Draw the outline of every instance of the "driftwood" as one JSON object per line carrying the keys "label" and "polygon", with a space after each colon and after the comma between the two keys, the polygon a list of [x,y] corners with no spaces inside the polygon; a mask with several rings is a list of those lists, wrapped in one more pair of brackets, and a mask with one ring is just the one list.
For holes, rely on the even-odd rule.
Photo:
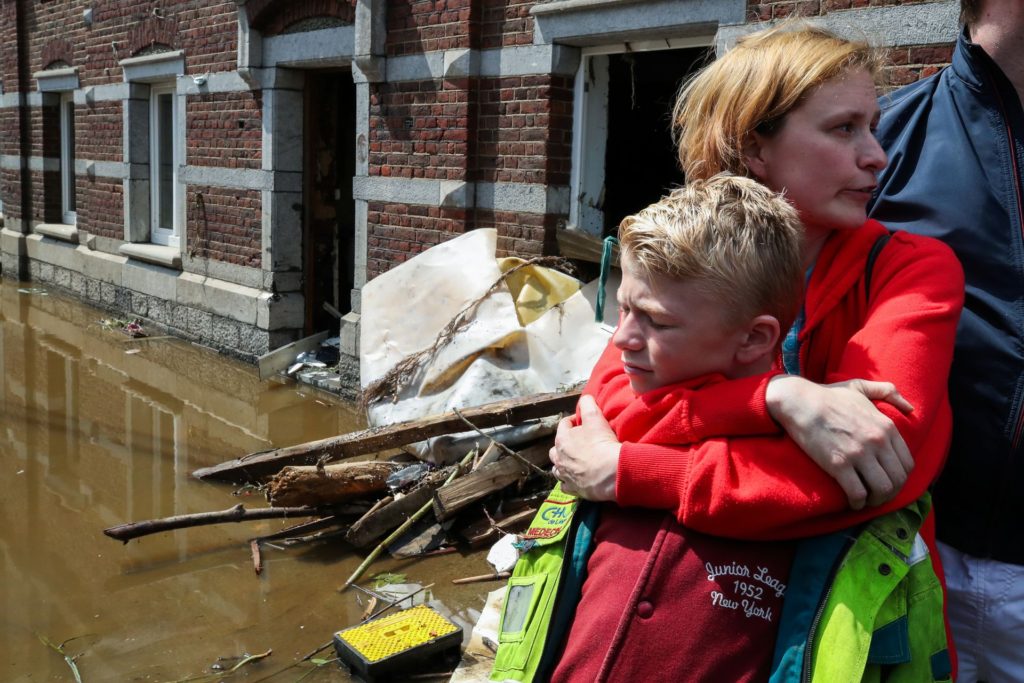
{"label": "driftwood", "polygon": [[[384,550],[388,546],[394,542],[404,534],[418,521],[431,511],[432,505],[428,500],[423,506],[411,514],[403,523],[376,546],[347,580],[340,590],[345,590],[357,580]],[[477,456],[477,452],[473,449],[455,466],[447,469],[447,475],[441,486],[449,484],[467,469],[472,460]]]}
{"label": "driftwood", "polygon": [[263,508],[247,510],[241,503],[226,510],[210,512],[180,515],[159,519],[128,523],[106,529],[102,532],[107,536],[126,543],[130,540],[143,536],[171,530],[223,523],[294,517],[320,517],[330,514],[334,510],[307,506],[283,508]]}
{"label": "driftwood", "polygon": [[193,472],[196,478],[241,482],[249,481],[270,475],[287,465],[310,465],[394,448],[435,436],[464,430],[465,420],[471,421],[476,427],[481,428],[513,424],[574,410],[580,391],[553,393],[510,399],[463,410],[458,414],[451,412],[385,427],[376,428],[278,449],[252,454]]}
{"label": "driftwood", "polygon": [[277,532],[254,538],[250,540],[262,543],[270,541],[285,540],[300,537],[335,526],[341,525],[343,521],[340,515],[329,516],[290,526]]}
{"label": "driftwood", "polygon": [[268,499],[273,507],[284,507],[300,505],[315,506],[336,504],[385,490],[387,477],[402,466],[394,463],[374,461],[335,464],[324,467],[306,466],[290,466],[283,469],[269,482]]}
{"label": "driftwood", "polygon": [[346,541],[358,548],[363,548],[401,524],[411,515],[431,501],[434,490],[444,484],[445,472],[439,470],[425,475],[422,481],[415,489],[404,496],[369,512],[352,525],[345,536]]}
{"label": "driftwood", "polygon": [[508,533],[515,533],[526,528],[537,512],[538,506],[533,506],[525,508],[501,518],[493,520],[483,519],[473,523],[462,530],[459,535],[473,548],[477,548],[491,544],[498,540],[499,530]]}
{"label": "driftwood", "polygon": [[507,579],[511,576],[511,572],[500,572],[498,573],[486,574],[453,579],[451,581],[452,584],[465,584]]}
{"label": "driftwood", "polygon": [[438,520],[445,521],[467,506],[531,474],[532,470],[531,466],[544,466],[550,463],[548,455],[551,445],[550,439],[524,449],[518,453],[519,458],[505,456],[497,461],[479,468],[434,492],[433,501],[433,509]]}

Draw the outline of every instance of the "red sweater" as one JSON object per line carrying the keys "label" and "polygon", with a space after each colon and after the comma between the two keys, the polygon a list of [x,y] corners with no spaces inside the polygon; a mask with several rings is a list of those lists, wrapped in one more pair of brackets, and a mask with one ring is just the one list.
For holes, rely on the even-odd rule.
{"label": "red sweater", "polygon": [[[902,507],[921,497],[937,475],[945,459],[952,427],[946,386],[956,327],[963,301],[963,272],[952,251],[939,241],[896,231],[874,263],[870,296],[865,293],[865,259],[884,227],[870,220],[858,230],[834,232],[819,255],[805,298],[806,322],[801,334],[801,374],[812,381],[828,383],[857,378],[891,381],[916,409],[907,416],[883,402],[877,407],[894,421],[916,462],[905,486],[893,500],[883,506],[852,511],[839,485],[782,433],[765,408],[766,376],[728,381],[688,405],[686,390],[675,396],[670,391],[634,407],[636,424],[675,423],[690,431],[691,446],[673,447],[627,438],[622,440],[615,494],[620,505],[669,510],[689,529],[740,539],[787,539],[832,532]],[[616,349],[610,347],[595,367],[587,390],[618,382],[628,384]]]}
{"label": "red sweater", "polygon": [[[741,541],[710,536],[683,528],[669,512],[622,507],[603,504],[582,594],[552,682],[712,681],[749,682],[768,679],[794,544],[780,541]],[[689,420],[670,410],[665,419],[647,419],[659,396],[687,394],[693,404],[714,393],[724,380],[719,376],[703,378],[637,397],[625,381],[602,382],[600,365],[587,386],[620,439],[633,439],[649,444],[685,444],[692,429]]]}

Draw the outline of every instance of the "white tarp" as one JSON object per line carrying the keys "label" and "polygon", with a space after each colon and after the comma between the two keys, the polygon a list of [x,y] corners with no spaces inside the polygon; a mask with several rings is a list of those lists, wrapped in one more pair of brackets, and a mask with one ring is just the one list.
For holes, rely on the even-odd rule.
{"label": "white tarp", "polygon": [[[516,301],[505,282],[482,301],[467,322],[449,342],[440,347],[393,400],[386,398],[368,406],[368,419],[372,426],[394,423],[509,398],[562,390],[584,382],[611,335],[611,327],[594,322],[596,282],[591,283],[530,321],[521,324]],[[503,274],[495,255],[497,235],[493,229],[478,229],[438,245],[370,281],[362,290],[361,340],[361,384],[364,389],[393,369],[400,360],[432,346],[442,331],[461,312],[484,295]],[[459,455],[448,450],[449,436],[421,448],[418,455],[428,460],[447,461]],[[604,318],[613,325],[616,318],[615,283],[609,283]]]}

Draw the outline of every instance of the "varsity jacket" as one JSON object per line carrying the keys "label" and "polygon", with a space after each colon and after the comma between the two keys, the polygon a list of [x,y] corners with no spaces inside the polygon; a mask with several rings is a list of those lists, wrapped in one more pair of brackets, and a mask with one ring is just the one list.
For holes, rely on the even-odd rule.
{"label": "varsity jacket", "polygon": [[1024,210],[1022,206],[1022,173],[1024,169],[1024,110],[1015,90],[999,68],[964,32],[957,42],[951,65],[936,75],[880,98],[883,113],[877,137],[889,155],[889,164],[879,178],[879,190],[870,214],[891,228],[936,237],[951,246],[961,260],[966,276],[966,303],[958,330],[949,388],[955,418],[949,462],[934,491],[939,539],[968,554],[1024,565],[1024,536],[1018,530],[1024,512],[1024,349]]}
{"label": "varsity jacket", "polygon": [[[646,680],[696,680],[765,681],[769,675],[794,544],[782,541],[742,541],[711,536],[683,528],[668,511],[620,507],[613,504],[584,504],[579,514],[592,519],[570,532],[564,524],[565,515],[573,506],[556,487],[523,537],[525,551],[509,582],[492,679],[604,682]],[[728,401],[730,382],[715,374],[637,396],[629,386],[628,377],[607,367],[622,364],[607,352],[595,367],[585,392],[592,395],[619,438],[666,444],[683,443],[694,430],[688,420],[659,399],[669,394],[690,406],[699,404],[708,390]]]}

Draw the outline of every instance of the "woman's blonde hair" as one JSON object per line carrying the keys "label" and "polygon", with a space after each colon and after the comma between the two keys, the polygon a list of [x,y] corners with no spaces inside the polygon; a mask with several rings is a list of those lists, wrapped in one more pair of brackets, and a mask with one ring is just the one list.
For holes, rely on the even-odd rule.
{"label": "woman's blonde hair", "polygon": [[721,174],[711,178],[694,180],[620,223],[619,234],[622,252],[632,268],[644,276],[663,275],[675,280],[694,282],[721,305],[724,320],[730,324],[743,324],[760,314],[774,315],[786,330],[796,316],[802,296],[801,242],[803,233],[797,211],[782,197],[755,180],[729,174]]}
{"label": "woman's blonde hair", "polygon": [[736,46],[694,76],[680,91],[673,110],[673,138],[677,145],[680,164],[687,179],[707,178],[724,171],[746,176],[749,172],[743,159],[743,144],[753,131],[769,136],[781,128],[784,119],[814,88],[831,79],[859,69],[865,70],[878,82],[880,78],[883,54],[866,43],[841,38],[824,29],[799,22],[786,22],[778,26],[750,34],[738,40]]}

